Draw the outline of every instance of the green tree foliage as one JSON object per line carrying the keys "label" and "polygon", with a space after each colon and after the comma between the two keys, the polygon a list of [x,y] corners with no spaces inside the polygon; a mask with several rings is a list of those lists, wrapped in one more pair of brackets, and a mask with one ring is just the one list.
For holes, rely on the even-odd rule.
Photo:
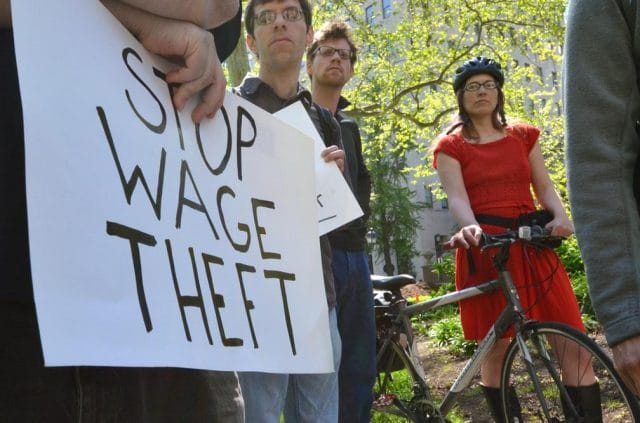
{"label": "green tree foliage", "polygon": [[[381,126],[379,133],[386,139],[366,140],[372,142],[393,143],[388,151],[399,155],[414,149],[424,149],[446,126],[456,108],[451,79],[455,69],[467,59],[480,54],[497,59],[506,69],[507,81],[505,87],[508,114],[540,126],[551,135],[562,135],[562,121],[554,119],[558,116],[557,94],[559,74],[540,75],[538,66],[550,66],[558,72],[564,31],[562,19],[566,0],[503,0],[466,0],[438,0],[393,2],[395,16],[383,20],[378,2],[374,2],[374,24],[367,24],[361,2],[321,0],[316,9],[316,24],[335,18],[349,19],[360,46],[359,65],[354,78],[346,91],[354,106],[351,114],[361,118],[363,125]],[[551,143],[548,154],[557,159],[561,143]],[[387,135],[392,129],[394,133],[393,139]]]}
{"label": "green tree foliage", "polygon": [[[424,205],[420,203],[413,201],[414,193],[408,186],[405,157],[401,155],[388,154],[386,143],[370,143],[368,151],[369,162],[375,162],[375,165],[369,165],[374,191],[372,196],[370,226],[376,231],[377,239],[375,246],[377,252],[384,260],[386,273],[390,274],[399,273],[415,273],[410,260],[419,253],[415,250],[413,241],[417,230],[421,226],[417,215]],[[372,132],[369,127],[363,128],[363,139],[375,139],[382,130],[379,125],[375,125]],[[395,253],[397,268],[392,263],[391,251]],[[387,135],[392,138],[393,134],[389,131]]]}
{"label": "green tree foliage", "polygon": [[[407,209],[405,203],[397,203],[399,195],[412,196],[412,190],[394,191],[407,186],[404,182],[432,174],[430,146],[451,120],[458,109],[452,89],[452,74],[467,59],[480,55],[492,57],[504,65],[506,76],[505,92],[507,117],[536,125],[543,130],[540,141],[552,179],[561,195],[566,199],[566,179],[563,164],[563,126],[559,91],[561,55],[564,32],[563,19],[566,0],[392,0],[392,16],[383,19],[380,1],[373,2],[373,23],[368,23],[363,3],[344,0],[317,0],[315,12],[315,26],[332,19],[349,19],[360,48],[355,76],[344,93],[354,105],[350,113],[360,121],[368,165],[374,175],[375,191],[372,225],[378,236],[378,244],[384,243],[387,232],[402,231],[410,226],[420,209]],[[395,200],[397,209],[410,218],[405,221],[395,221],[393,226],[383,227],[390,206]],[[423,158],[418,165],[401,160],[409,154]],[[398,239],[404,236],[397,233],[388,239]]]}
{"label": "green tree foliage", "polygon": [[249,62],[248,57],[249,53],[246,44],[244,24],[241,27],[241,34],[236,47],[225,63],[227,82],[230,87],[235,87],[240,85],[244,77],[249,71]]}

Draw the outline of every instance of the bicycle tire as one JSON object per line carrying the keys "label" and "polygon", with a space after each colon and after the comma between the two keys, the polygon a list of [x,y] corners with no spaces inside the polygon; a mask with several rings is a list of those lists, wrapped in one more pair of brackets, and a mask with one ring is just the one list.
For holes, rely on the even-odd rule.
{"label": "bicycle tire", "polygon": [[[425,373],[417,351],[417,345],[410,334],[399,334],[400,338],[389,343],[387,354],[383,354],[378,365],[379,372],[374,387],[374,402],[373,411],[401,417],[411,422],[420,423],[427,423],[443,421],[438,410],[431,399],[428,386],[425,381]],[[402,365],[398,370],[397,360],[401,361]]]}
{"label": "bicycle tire", "polygon": [[[575,413],[583,413],[578,409],[584,405],[588,407],[586,400],[575,400],[577,391],[574,389],[572,408],[567,400],[573,396],[561,382],[564,376],[573,371],[579,386],[588,385],[586,381],[581,383],[589,363],[592,366],[600,389],[600,406],[602,410],[604,422],[640,422],[640,411],[637,399],[626,387],[615,370],[611,359],[591,338],[579,331],[560,323],[529,322],[522,328],[523,339],[531,356],[530,367],[534,371],[535,377],[531,375],[525,363],[523,352],[516,338],[512,340],[505,353],[501,377],[501,400],[505,421],[519,421],[513,417],[513,393],[517,397],[521,408],[523,421],[547,422],[584,421]],[[566,349],[579,346],[585,350],[578,360],[567,361]],[[536,390],[536,383],[539,387],[540,396]],[[586,416],[593,418],[587,411]]]}

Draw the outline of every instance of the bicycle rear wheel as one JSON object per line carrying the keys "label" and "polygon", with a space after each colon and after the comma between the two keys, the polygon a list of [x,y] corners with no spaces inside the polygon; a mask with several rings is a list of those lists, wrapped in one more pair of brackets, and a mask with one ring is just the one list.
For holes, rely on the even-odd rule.
{"label": "bicycle rear wheel", "polygon": [[[507,421],[517,421],[509,413],[514,409],[510,399],[509,391],[514,391],[522,410],[523,421],[564,422],[599,421],[596,410],[601,409],[604,422],[629,422],[640,421],[640,412],[637,400],[625,386],[613,366],[611,359],[594,341],[584,334],[563,324],[553,323],[531,322],[525,325],[520,341],[514,337],[506,352],[501,375],[501,398]],[[598,384],[593,385],[593,374]],[[583,415],[588,418],[584,421],[579,415]]]}
{"label": "bicycle rear wheel", "polygon": [[[425,374],[417,350],[417,346],[411,336],[403,333],[394,335],[398,339],[389,340],[377,356],[378,375],[374,387],[374,398],[373,411],[401,417],[407,421],[419,423],[441,422],[439,411],[432,401],[429,393],[429,389],[425,381]],[[385,418],[380,421],[387,421]]]}

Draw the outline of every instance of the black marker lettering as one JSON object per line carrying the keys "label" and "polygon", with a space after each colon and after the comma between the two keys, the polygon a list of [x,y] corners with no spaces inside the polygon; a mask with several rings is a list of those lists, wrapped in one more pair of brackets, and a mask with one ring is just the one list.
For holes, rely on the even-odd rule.
{"label": "black marker lettering", "polygon": [[[197,211],[204,213],[216,239],[219,240],[219,237],[213,223],[196,186],[187,163],[184,159],[182,163],[180,175],[180,185],[175,227],[181,228],[182,210],[185,205]],[[188,177],[194,189],[199,201],[198,203],[184,197],[186,175]]]}
{"label": "black marker lettering", "polygon": [[216,293],[213,281],[213,276],[211,270],[210,265],[215,264],[223,266],[224,262],[221,258],[206,254],[203,253],[202,256],[204,263],[210,290],[214,306],[214,308],[221,339],[224,346],[243,346],[243,340],[239,338],[227,338],[225,332],[220,312],[220,308],[225,308],[224,296]]}
{"label": "black marker lettering", "polygon": [[114,160],[125,195],[128,204],[131,204],[132,195],[139,179],[143,187],[151,204],[157,219],[161,220],[161,206],[163,189],[166,158],[166,150],[162,149],[159,168],[156,196],[154,200],[148,185],[140,167],[136,165],[128,181],[126,180],[124,172],[116,150],[106,115],[102,107],[98,106],[97,111],[101,122]]}
{"label": "black marker lettering", "polygon": [[[169,94],[172,101],[171,102],[177,127],[180,144],[180,148],[184,151],[184,142],[182,129],[178,111],[173,102],[174,94],[174,90],[175,86],[167,83]],[[153,71],[156,76],[166,82],[166,74],[154,67],[153,66]]]}
{"label": "black marker lettering", "polygon": [[281,294],[282,298],[283,304],[284,315],[293,355],[296,355],[296,351],[295,340],[292,327],[290,314],[286,292],[285,281],[295,281],[295,274],[287,273],[279,271],[265,270],[264,273],[265,278],[270,279],[278,279],[280,283]]}
{"label": "black marker lettering", "polygon": [[242,274],[247,272],[254,273],[256,272],[256,268],[252,266],[247,265],[240,263],[236,263],[236,267],[241,290],[242,297],[248,322],[250,329],[251,334],[254,348],[258,348],[258,344],[257,339],[250,312],[255,308],[253,301],[247,299],[247,297],[243,279]]}
{"label": "black marker lettering", "polygon": [[[238,180],[242,181],[242,169],[241,148],[245,147],[250,147],[254,144],[257,133],[256,126],[255,122],[252,116],[242,107],[238,106],[237,127],[237,147],[236,145],[237,153]],[[253,132],[251,138],[247,140],[243,140],[242,135],[243,122],[243,117],[246,117],[246,120],[248,120],[252,128]]]}
{"label": "black marker lettering", "polygon": [[185,307],[195,307],[200,309],[203,322],[209,344],[213,345],[212,337],[210,331],[204,305],[204,302],[199,280],[193,249],[190,247],[188,249],[192,265],[193,272],[197,295],[195,296],[182,295],[180,290],[176,273],[172,250],[170,240],[166,239],[165,242],[171,270],[174,286],[179,307],[187,340],[191,342],[192,340],[188,324],[186,318]]}
{"label": "black marker lettering", "polygon": [[130,240],[130,244],[135,276],[137,293],[141,311],[146,330],[149,332],[153,329],[145,294],[141,266],[141,262],[139,244],[150,246],[155,246],[157,242],[153,236],[135,229],[113,222],[107,221],[106,230],[107,234]]}
{"label": "black marker lettering", "polygon": [[232,238],[228,230],[222,208],[222,198],[225,193],[235,198],[235,193],[230,187],[223,185],[218,189],[217,196],[217,203],[220,220],[226,235],[229,241],[232,245],[235,250],[241,252],[245,252],[249,250],[251,237],[250,233],[249,226],[243,223],[238,223],[237,226],[239,231],[246,233],[246,240],[244,244],[240,244],[235,242]]}
{"label": "black marker lettering", "polygon": [[142,64],[142,60],[136,51],[131,48],[124,48],[122,54],[123,59],[127,67],[136,80],[147,90],[158,104],[162,117],[160,124],[154,125],[144,118],[137,110],[132,101],[128,90],[125,89],[125,93],[128,101],[135,114],[146,127],[155,133],[159,134],[164,132],[166,125],[166,113],[158,97],[153,93],[149,87],[135,72],[128,63],[128,59],[129,55],[134,55]]}
{"label": "black marker lettering", "polygon": [[258,207],[269,208],[275,210],[275,204],[270,201],[253,198],[251,200],[255,227],[262,259],[281,259],[281,254],[273,252],[265,252],[262,240],[262,235],[266,235],[266,231],[264,227],[260,226],[258,221],[257,212]]}
{"label": "black marker lettering", "polygon": [[[228,113],[223,105],[220,110],[222,113],[227,129],[227,140],[225,153],[219,165],[214,169],[207,158],[205,153],[204,148],[200,134],[200,123],[196,124],[196,139],[201,156],[206,166],[213,175],[220,175],[226,168],[231,155],[232,145],[232,135]],[[219,140],[213,140],[217,142]]]}

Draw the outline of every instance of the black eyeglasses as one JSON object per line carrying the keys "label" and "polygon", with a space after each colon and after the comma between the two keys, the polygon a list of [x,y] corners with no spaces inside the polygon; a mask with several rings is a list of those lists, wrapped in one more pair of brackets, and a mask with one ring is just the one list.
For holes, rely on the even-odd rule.
{"label": "black eyeglasses", "polygon": [[495,81],[493,81],[489,80],[491,81],[486,81],[483,83],[475,82],[471,82],[466,85],[465,84],[464,90],[469,92],[473,92],[477,91],[482,87],[483,87],[488,90],[492,90],[497,88],[499,84]]}
{"label": "black eyeglasses", "polygon": [[328,46],[318,46],[315,50],[313,54],[319,53],[322,56],[327,57],[331,57],[337,52],[340,59],[345,60],[350,60],[353,55],[352,51],[348,49],[339,49]]}
{"label": "black eyeglasses", "polygon": [[303,18],[303,11],[299,8],[292,6],[286,8],[280,12],[270,11],[272,10],[265,10],[253,16],[257,25],[268,25],[273,23],[280,14],[285,21],[294,22],[299,20]]}

